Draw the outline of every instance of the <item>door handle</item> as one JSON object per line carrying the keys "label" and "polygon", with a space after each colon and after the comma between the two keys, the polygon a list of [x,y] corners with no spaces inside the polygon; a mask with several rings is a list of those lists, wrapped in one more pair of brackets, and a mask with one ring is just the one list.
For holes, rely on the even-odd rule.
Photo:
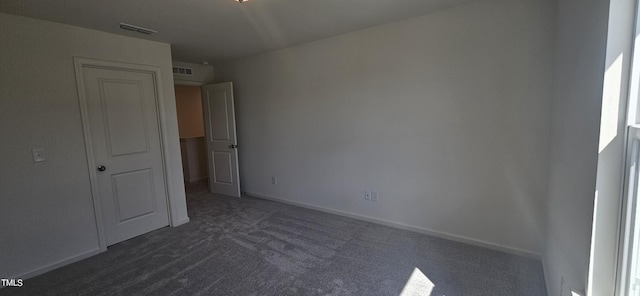
{"label": "door handle", "polygon": [[106,170],[106,167],[103,165],[98,165],[97,168],[97,170],[101,172]]}
{"label": "door handle", "polygon": [[237,148],[238,148],[238,145],[232,145],[234,144],[227,146],[232,149]]}

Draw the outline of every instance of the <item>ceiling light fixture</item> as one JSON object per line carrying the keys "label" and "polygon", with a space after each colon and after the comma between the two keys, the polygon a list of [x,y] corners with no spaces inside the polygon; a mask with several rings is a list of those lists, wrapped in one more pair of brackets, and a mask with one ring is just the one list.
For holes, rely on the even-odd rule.
{"label": "ceiling light fixture", "polygon": [[243,3],[249,1],[247,0],[234,0],[240,3]]}

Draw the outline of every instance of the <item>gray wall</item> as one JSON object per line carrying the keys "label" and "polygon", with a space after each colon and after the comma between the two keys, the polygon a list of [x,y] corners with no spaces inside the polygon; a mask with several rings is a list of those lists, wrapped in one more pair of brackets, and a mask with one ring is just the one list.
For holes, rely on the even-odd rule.
{"label": "gray wall", "polygon": [[558,0],[554,93],[553,99],[550,159],[548,213],[548,237],[544,255],[545,270],[549,295],[558,295],[561,288],[561,276],[566,280],[563,296],[570,295],[569,289],[581,290],[585,289],[588,270],[594,199],[596,188],[596,178],[603,83],[603,75],[605,68],[605,54],[609,1],[593,0]]}
{"label": "gray wall", "polygon": [[[555,2],[527,0],[477,1],[427,15],[214,66],[216,81],[234,81],[238,126],[242,189],[250,193],[409,226],[449,237],[485,243],[500,248],[537,254],[541,252],[546,208],[550,109]],[[380,202],[364,201],[364,190],[380,191]],[[271,185],[271,176],[278,177],[278,185]]]}
{"label": "gray wall", "polygon": [[[161,78],[168,140],[171,157],[166,164],[174,173],[168,176],[173,218],[177,221],[187,221],[181,166],[169,45],[11,15],[0,14],[0,109],[0,138],[2,142],[0,158],[0,275],[5,278],[33,275],[60,264],[94,253],[98,250],[98,240],[90,187],[73,61],[74,56],[127,62],[160,66],[162,73]],[[48,160],[41,163],[32,163],[31,148],[45,148]]]}
{"label": "gray wall", "polygon": [[[592,231],[589,274],[587,290],[593,295],[609,295],[614,293],[618,242],[621,218],[622,192],[625,142],[627,119],[627,102],[630,97],[637,99],[637,95],[629,94],[629,75],[632,53],[632,45],[634,40],[636,0],[619,0],[610,2],[608,21],[605,70],[603,84],[602,107],[599,134],[598,159],[596,181],[596,199],[594,205],[594,227]],[[637,84],[637,76],[633,82]]]}

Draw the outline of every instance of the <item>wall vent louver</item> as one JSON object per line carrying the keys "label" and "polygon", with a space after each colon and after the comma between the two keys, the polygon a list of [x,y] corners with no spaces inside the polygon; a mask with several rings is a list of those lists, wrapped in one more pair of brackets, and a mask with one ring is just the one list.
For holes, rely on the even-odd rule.
{"label": "wall vent louver", "polygon": [[120,23],[119,26],[122,29],[131,31],[148,35],[150,35],[154,33],[157,33],[157,31],[146,28],[141,27],[129,24],[124,23]]}
{"label": "wall vent louver", "polygon": [[173,67],[173,72],[174,74],[185,75],[189,75],[189,76],[193,75],[193,70],[190,68],[177,67]]}

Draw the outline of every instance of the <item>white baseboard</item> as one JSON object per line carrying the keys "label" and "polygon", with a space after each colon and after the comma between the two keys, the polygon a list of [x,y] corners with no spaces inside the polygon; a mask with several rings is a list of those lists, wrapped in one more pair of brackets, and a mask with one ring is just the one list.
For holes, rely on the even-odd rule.
{"label": "white baseboard", "polygon": [[12,278],[28,279],[45,273],[53,270],[79,261],[98,254],[101,253],[100,247],[96,249],[83,253],[66,258],[51,264],[33,270],[21,275]]}
{"label": "white baseboard", "polygon": [[[10,277],[11,278],[15,278],[28,279],[45,273],[64,266],[74,263],[98,254],[103,251],[99,248],[95,249],[87,252],[69,257],[56,262],[49,265],[44,266],[25,273],[21,275]],[[189,216],[173,224],[172,227],[180,226],[189,222],[190,221]]]}
{"label": "white baseboard", "polygon": [[353,213],[304,203],[292,201],[283,198],[252,192],[246,192],[246,195],[270,200],[307,208],[320,211],[347,217],[374,223],[391,227],[410,231],[459,242],[504,252],[539,260],[543,259],[540,254],[526,250],[521,249],[488,242],[452,234],[428,229],[420,227],[409,225],[403,223],[391,221]]}

